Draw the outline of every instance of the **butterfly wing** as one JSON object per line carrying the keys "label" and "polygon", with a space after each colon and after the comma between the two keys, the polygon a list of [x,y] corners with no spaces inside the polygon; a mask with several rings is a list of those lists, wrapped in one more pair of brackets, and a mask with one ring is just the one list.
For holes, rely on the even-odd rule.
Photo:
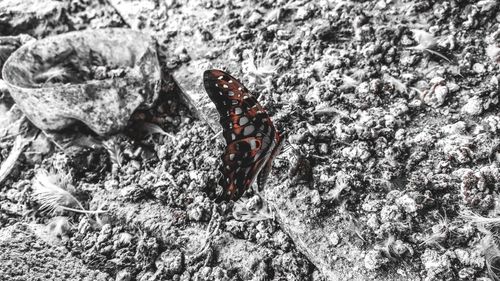
{"label": "butterfly wing", "polygon": [[283,146],[283,142],[286,137],[286,132],[283,134],[276,133],[276,144],[271,153],[264,166],[258,175],[257,182],[258,187],[259,191],[263,190],[268,178],[272,168],[272,164],[276,156],[280,153]]}
{"label": "butterfly wing", "polygon": [[204,86],[209,96],[214,103],[220,115],[220,121],[227,146],[222,156],[223,164],[220,170],[223,176],[220,182],[225,191],[223,198],[237,200],[252,184],[269,157],[276,144],[275,137],[277,132],[267,113],[243,85],[236,79],[230,75],[220,70],[207,70],[204,74]]}

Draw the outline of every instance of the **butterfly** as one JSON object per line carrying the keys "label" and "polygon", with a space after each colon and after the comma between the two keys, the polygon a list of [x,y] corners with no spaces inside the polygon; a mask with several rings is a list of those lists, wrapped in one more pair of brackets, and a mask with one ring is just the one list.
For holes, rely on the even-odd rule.
{"label": "butterfly", "polygon": [[223,129],[223,136],[227,145],[222,156],[222,164],[219,170],[222,176],[218,183],[223,187],[224,192],[219,200],[238,200],[246,190],[250,188],[256,179],[259,190],[263,189],[271,170],[273,160],[280,151],[286,134],[281,134],[275,127],[268,114],[244,85],[235,78],[224,71],[214,69],[205,71],[203,76],[204,86],[210,98],[215,105],[220,116],[220,123]]}

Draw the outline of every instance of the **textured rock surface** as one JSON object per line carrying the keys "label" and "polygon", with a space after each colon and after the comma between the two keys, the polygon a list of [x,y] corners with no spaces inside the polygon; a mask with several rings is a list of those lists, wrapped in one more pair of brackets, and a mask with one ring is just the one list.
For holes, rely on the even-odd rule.
{"label": "textured rock surface", "polygon": [[101,281],[110,280],[110,277],[105,273],[87,268],[78,258],[74,257],[63,247],[57,247],[43,241],[41,238],[34,233],[38,232],[43,233],[44,225],[31,225],[19,223],[9,227],[0,229],[0,280],[18,281],[33,280],[66,280]]}
{"label": "textured rock surface", "polygon": [[17,34],[26,33],[36,37],[65,32],[73,29],[72,25],[67,22],[67,11],[69,7],[69,2],[49,0],[48,1],[32,0],[21,1],[13,0],[0,1],[0,34],[19,35]]}
{"label": "textured rock surface", "polygon": [[[38,128],[45,130],[58,130],[64,128],[78,120],[82,122],[95,132],[102,135],[119,131],[126,125],[133,111],[140,107],[145,108],[151,106],[158,96],[161,78],[161,72],[156,53],[155,41],[148,36],[138,32],[125,29],[107,29],[102,30],[75,32],[59,35],[26,44],[9,57],[3,69],[3,76],[9,87],[12,97],[27,116]],[[97,79],[92,77],[98,74],[90,73],[94,67],[115,68],[125,69],[126,73],[120,77],[103,78]],[[61,76],[70,76],[76,79],[54,83],[49,79]]]}
{"label": "textured rock surface", "polygon": [[[275,182],[269,184],[264,194],[264,198],[274,207],[278,219],[285,232],[290,235],[298,249],[319,269],[328,280],[339,280],[343,279],[352,280],[419,280],[418,269],[406,264],[392,267],[388,270],[378,271],[370,271],[361,266],[369,257],[365,253],[365,241],[356,234],[356,222],[352,220],[339,220],[339,216],[332,211],[327,211],[323,214],[319,214],[318,207],[320,203],[314,199],[319,196],[309,186],[301,184],[294,184],[291,180],[281,184]],[[376,269],[382,264],[374,260],[375,266],[367,269]]]}

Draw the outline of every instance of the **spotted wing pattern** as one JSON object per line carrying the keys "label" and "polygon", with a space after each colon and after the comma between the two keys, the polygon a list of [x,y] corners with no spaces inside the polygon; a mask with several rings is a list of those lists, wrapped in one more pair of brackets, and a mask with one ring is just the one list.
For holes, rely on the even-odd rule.
{"label": "spotted wing pattern", "polygon": [[[220,70],[206,70],[204,74],[204,86],[210,98],[214,103],[220,115],[220,120],[227,145],[222,157],[223,164],[220,169],[222,176],[219,184],[224,188],[223,200],[237,200],[252,184],[264,166],[269,174],[272,159],[278,152],[282,138],[274,126],[267,113],[257,101],[239,81],[230,75]],[[265,184],[266,174],[262,181]],[[261,184],[261,180],[259,179],[259,187]]]}

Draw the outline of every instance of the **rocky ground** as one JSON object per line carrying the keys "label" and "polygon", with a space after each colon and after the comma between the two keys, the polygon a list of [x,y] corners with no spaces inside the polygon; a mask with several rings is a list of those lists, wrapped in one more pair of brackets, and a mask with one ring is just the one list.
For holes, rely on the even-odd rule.
{"label": "rocky ground", "polygon": [[[500,64],[500,4],[496,1],[330,1],[143,1],[121,0],[99,1],[44,1],[43,5],[33,0],[24,6],[8,0],[0,3],[0,34],[4,36],[26,34],[38,39],[69,31],[110,27],[123,27],[141,30],[156,37],[163,70],[174,77],[162,91],[161,103],[151,110],[136,112],[125,131],[105,138],[93,136],[92,148],[65,149],[52,134],[41,133],[13,103],[7,87],[0,83],[0,248],[0,280],[483,280],[498,280],[500,257],[498,248],[500,160],[499,74]],[[215,203],[220,159],[225,143],[218,133],[217,115],[203,89],[201,80],[204,69],[221,68],[240,78],[268,111],[279,130],[288,132],[287,148],[275,161],[270,180],[259,198],[251,192],[240,202]],[[40,188],[56,189],[68,199],[51,206],[56,210],[48,213],[39,195]],[[0,44],[0,66],[11,52],[32,38],[25,36]],[[256,214],[238,217],[234,211],[254,208],[263,205]],[[60,206],[94,211],[84,215]],[[145,127],[144,119],[159,125]]]}

